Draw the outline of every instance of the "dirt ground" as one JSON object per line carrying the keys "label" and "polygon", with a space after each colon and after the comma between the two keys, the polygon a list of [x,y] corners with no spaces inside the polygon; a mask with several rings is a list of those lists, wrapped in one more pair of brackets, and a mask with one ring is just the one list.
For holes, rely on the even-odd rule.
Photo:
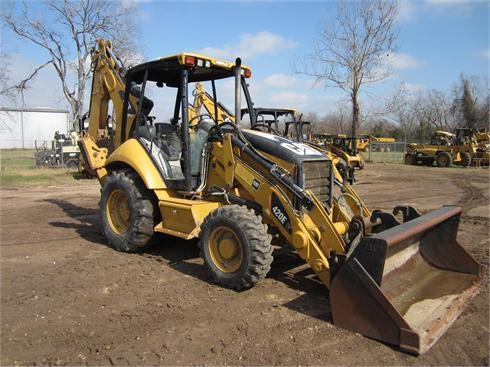
{"label": "dirt ground", "polygon": [[[254,288],[243,292],[236,292],[216,286],[204,269],[195,242],[163,237],[160,245],[142,254],[128,254],[117,252],[106,246],[98,221],[99,186],[96,181],[80,180],[66,186],[36,187],[23,190],[1,187],[1,207],[1,365],[277,365],[489,365],[489,302],[488,281],[459,318],[426,354],[416,357],[404,354],[386,345],[332,325],[326,289],[317,282],[309,269],[297,258],[284,253],[278,253],[267,278]],[[489,169],[435,168],[394,165],[369,164],[358,175],[357,191],[370,208],[391,209],[395,204],[408,203],[425,212],[450,203],[461,204],[464,208],[457,240],[481,262],[488,266],[489,254]]]}

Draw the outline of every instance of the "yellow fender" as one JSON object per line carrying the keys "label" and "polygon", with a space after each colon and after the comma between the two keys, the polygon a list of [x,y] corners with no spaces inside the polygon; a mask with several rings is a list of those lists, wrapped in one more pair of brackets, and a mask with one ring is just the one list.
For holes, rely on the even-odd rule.
{"label": "yellow fender", "polygon": [[136,139],[129,139],[119,146],[107,159],[105,166],[110,170],[111,167],[122,163],[129,166],[135,170],[144,182],[146,187],[153,190],[160,189],[166,189],[167,187],[160,173],[147,152]]}

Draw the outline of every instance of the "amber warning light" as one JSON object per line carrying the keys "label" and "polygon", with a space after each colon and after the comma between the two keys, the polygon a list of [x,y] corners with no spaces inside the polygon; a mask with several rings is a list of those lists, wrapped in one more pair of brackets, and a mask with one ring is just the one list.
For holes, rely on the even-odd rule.
{"label": "amber warning light", "polygon": [[194,66],[195,66],[196,61],[195,57],[191,56],[185,56],[185,60],[184,61],[185,65]]}

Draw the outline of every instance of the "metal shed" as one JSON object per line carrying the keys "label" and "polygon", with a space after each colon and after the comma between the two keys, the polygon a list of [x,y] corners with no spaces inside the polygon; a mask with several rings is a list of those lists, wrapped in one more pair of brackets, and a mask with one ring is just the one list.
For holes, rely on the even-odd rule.
{"label": "metal shed", "polygon": [[55,131],[65,134],[69,131],[69,111],[46,108],[30,108],[0,107],[0,149],[11,149],[15,148],[24,149],[32,149],[49,143],[53,138]]}

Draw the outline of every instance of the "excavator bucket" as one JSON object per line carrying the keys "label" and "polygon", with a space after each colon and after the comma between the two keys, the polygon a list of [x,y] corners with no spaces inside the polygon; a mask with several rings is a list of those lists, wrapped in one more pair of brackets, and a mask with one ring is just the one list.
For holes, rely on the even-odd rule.
{"label": "excavator bucket", "polygon": [[333,278],[330,290],[330,299],[333,322],[338,326],[399,347],[403,351],[416,355],[424,353],[431,347],[455,320],[472,297],[476,295],[482,282],[483,268],[456,240],[461,211],[461,207],[445,206],[437,210],[395,226],[374,235],[362,239]]}

